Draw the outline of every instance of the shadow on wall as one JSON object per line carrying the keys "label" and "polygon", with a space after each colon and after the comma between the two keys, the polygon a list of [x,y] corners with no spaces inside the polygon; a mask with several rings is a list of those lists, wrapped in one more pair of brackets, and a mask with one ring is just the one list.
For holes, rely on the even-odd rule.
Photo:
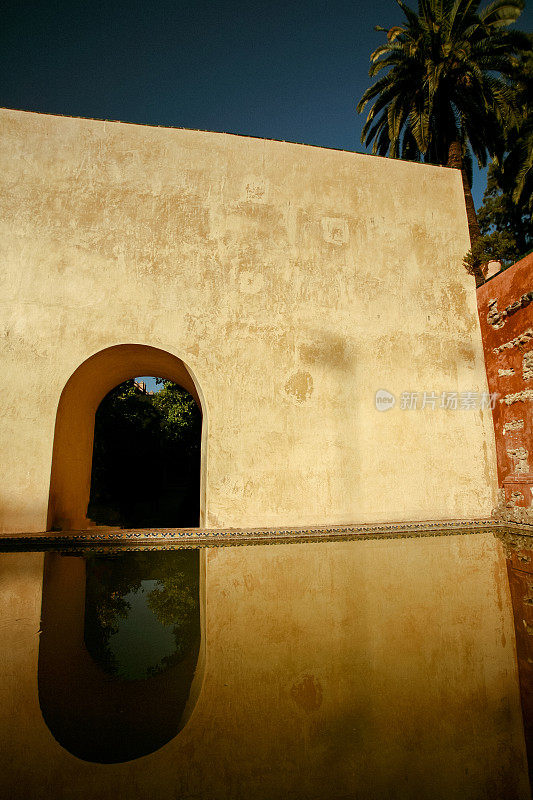
{"label": "shadow on wall", "polygon": [[47,526],[48,530],[74,530],[88,528],[92,523],[87,513],[90,498],[95,414],[103,398],[117,385],[140,374],[151,374],[163,377],[188,391],[195,400],[202,414],[202,440],[200,462],[200,526],[205,520],[206,428],[205,406],[199,387],[188,367],[177,357],[165,351],[144,345],[125,344],[108,348],[90,357],[73,373],[62,392],[58,406],[55,428]]}

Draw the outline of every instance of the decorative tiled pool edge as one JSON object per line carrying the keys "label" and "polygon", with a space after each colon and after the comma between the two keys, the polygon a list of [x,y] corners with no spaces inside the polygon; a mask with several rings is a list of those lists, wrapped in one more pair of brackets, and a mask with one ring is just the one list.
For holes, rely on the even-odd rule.
{"label": "decorative tiled pool edge", "polygon": [[166,549],[178,547],[194,547],[236,545],[383,539],[482,533],[488,530],[533,537],[533,526],[486,518],[480,519],[450,520],[318,526],[247,528],[209,528],[141,529],[93,528],[77,531],[26,533],[11,533],[0,536],[0,550],[39,550],[50,549],[111,548]]}

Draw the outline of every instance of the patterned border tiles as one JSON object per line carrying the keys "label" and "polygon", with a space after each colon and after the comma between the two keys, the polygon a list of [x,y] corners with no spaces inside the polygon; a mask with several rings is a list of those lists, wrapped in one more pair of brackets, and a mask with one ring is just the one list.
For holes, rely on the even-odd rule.
{"label": "patterned border tiles", "polygon": [[489,530],[497,531],[512,526],[489,518],[482,519],[404,522],[376,524],[237,529],[225,528],[199,529],[195,528],[179,529],[140,529],[94,528],[77,531],[26,533],[8,534],[0,537],[0,550],[26,550],[98,548],[110,549],[166,549],[180,547],[201,547],[233,545],[265,544],[380,539],[450,535],[470,533],[479,533]]}

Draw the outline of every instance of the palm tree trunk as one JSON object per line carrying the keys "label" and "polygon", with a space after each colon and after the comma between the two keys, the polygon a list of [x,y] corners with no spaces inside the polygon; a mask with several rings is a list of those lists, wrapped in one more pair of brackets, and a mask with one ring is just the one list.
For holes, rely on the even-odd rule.
{"label": "palm tree trunk", "polygon": [[[462,155],[462,148],[460,142],[456,140],[450,143],[448,153],[448,160],[447,167],[456,168],[461,171],[468,225],[471,247],[481,235],[468,177],[464,165]],[[484,277],[481,265],[474,267],[473,271],[476,281],[476,288],[484,283]]]}

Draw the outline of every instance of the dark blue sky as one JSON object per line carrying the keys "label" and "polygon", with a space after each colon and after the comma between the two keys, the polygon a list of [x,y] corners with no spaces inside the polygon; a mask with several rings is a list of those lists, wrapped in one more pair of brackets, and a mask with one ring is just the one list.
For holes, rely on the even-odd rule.
{"label": "dark blue sky", "polygon": [[[242,0],[198,0],[187,3],[176,0],[72,0],[8,1],[0,27],[0,106],[51,113],[244,134],[364,152],[359,136],[364,119],[355,113],[355,104],[368,84],[369,54],[385,37],[373,30],[375,24],[389,26],[403,19],[395,0],[310,0],[306,2]],[[522,16],[519,28],[533,29],[533,11],[530,4]],[[478,205],[485,185],[478,177],[473,188]]]}

